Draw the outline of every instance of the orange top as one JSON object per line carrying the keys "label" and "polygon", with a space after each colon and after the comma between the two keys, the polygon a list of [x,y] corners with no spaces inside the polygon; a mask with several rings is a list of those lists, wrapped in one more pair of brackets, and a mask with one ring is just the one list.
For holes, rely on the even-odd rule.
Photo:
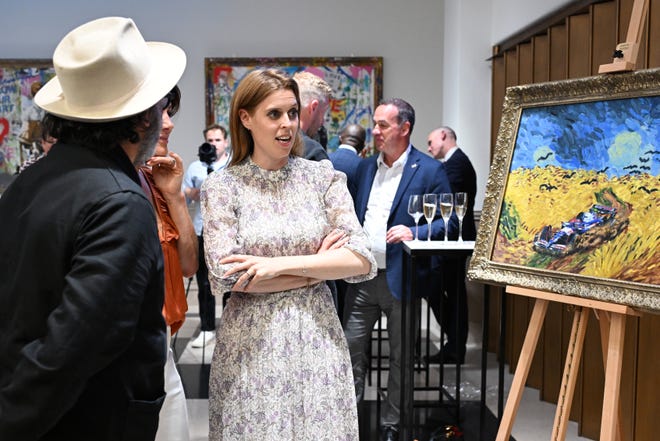
{"label": "orange top", "polygon": [[163,308],[163,315],[167,325],[171,326],[171,333],[174,334],[182,325],[185,319],[185,315],[188,308],[182,274],[177,245],[179,234],[178,230],[169,212],[169,208],[162,194],[155,184],[151,171],[147,166],[139,169],[143,187],[151,193],[151,197],[157,216],[159,237],[163,253],[165,281],[165,292]]}

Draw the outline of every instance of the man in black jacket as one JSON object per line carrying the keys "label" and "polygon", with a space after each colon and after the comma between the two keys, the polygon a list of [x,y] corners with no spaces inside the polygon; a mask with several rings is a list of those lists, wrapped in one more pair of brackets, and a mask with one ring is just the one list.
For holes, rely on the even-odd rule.
{"label": "man in black jacket", "polygon": [[160,408],[164,397],[163,368],[166,356],[165,325],[162,314],[164,285],[162,256],[153,209],[140,186],[135,167],[151,157],[159,135],[168,92],[175,86],[185,69],[186,57],[181,48],[165,43],[145,42],[131,18],[111,17],[88,22],[68,33],[56,48],[53,58],[56,75],[35,97],[35,102],[47,112],[43,122],[44,130],[59,140],[48,155],[21,173],[0,198],[0,346],[0,440],[154,440]]}
{"label": "man in black jacket", "polygon": [[[434,259],[434,273],[440,292],[433,293],[428,296],[428,300],[436,318],[442,325],[443,333],[447,335],[447,340],[439,352],[426,358],[428,363],[446,363],[451,364],[464,362],[468,332],[468,314],[466,288],[464,280],[465,262],[452,259]],[[453,192],[467,192],[468,204],[462,227],[462,239],[472,241],[476,239],[476,230],[474,216],[474,205],[477,188],[476,173],[468,157],[457,145],[457,138],[454,130],[449,127],[445,126],[434,130],[430,133],[427,140],[428,152],[443,163]],[[457,274],[461,274],[462,283],[457,282]],[[456,236],[450,237],[451,240],[457,240]]]}

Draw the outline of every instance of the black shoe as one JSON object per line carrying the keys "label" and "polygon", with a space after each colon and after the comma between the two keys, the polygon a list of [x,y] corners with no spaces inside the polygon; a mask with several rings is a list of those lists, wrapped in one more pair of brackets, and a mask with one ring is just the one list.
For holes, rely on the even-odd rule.
{"label": "black shoe", "polygon": [[390,426],[382,426],[380,431],[381,433],[381,441],[398,441],[399,437],[398,430],[396,427]]}
{"label": "black shoe", "polygon": [[426,364],[457,364],[461,365],[464,364],[464,356],[459,359],[457,355],[454,353],[441,350],[435,354],[428,356],[424,357]]}

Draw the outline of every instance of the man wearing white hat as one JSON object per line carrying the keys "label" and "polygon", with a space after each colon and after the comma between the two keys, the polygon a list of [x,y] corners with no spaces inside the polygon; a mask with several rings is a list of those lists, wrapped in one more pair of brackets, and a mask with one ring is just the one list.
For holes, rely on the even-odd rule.
{"label": "man wearing white hat", "polygon": [[87,23],[68,33],[56,48],[52,59],[57,75],[36,94],[34,102],[47,112],[43,122],[47,132],[59,140],[49,155],[20,174],[0,198],[0,355],[0,440],[153,440],[158,426],[158,415],[163,398],[163,368],[166,357],[166,339],[163,315],[163,263],[153,208],[142,190],[135,167],[152,155],[160,130],[163,109],[168,105],[166,96],[179,80],[187,63],[183,50],[168,43],[146,42],[131,19],[110,16]]}

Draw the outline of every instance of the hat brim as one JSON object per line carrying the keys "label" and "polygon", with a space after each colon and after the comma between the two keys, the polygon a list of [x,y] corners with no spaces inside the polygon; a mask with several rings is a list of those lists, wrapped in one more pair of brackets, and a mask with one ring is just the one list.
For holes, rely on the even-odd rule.
{"label": "hat brim", "polygon": [[[105,105],[100,108],[72,109],[63,94],[59,80],[56,76],[43,86],[34,98],[34,102],[45,111],[65,119],[86,122],[106,122],[122,119],[139,113],[150,108],[165,96],[179,81],[185,69],[186,63],[186,56],[184,51],[177,46],[163,42],[147,42],[152,62],[152,67],[145,80],[135,93],[126,99],[113,105]],[[103,84],[98,84],[101,89]]]}

